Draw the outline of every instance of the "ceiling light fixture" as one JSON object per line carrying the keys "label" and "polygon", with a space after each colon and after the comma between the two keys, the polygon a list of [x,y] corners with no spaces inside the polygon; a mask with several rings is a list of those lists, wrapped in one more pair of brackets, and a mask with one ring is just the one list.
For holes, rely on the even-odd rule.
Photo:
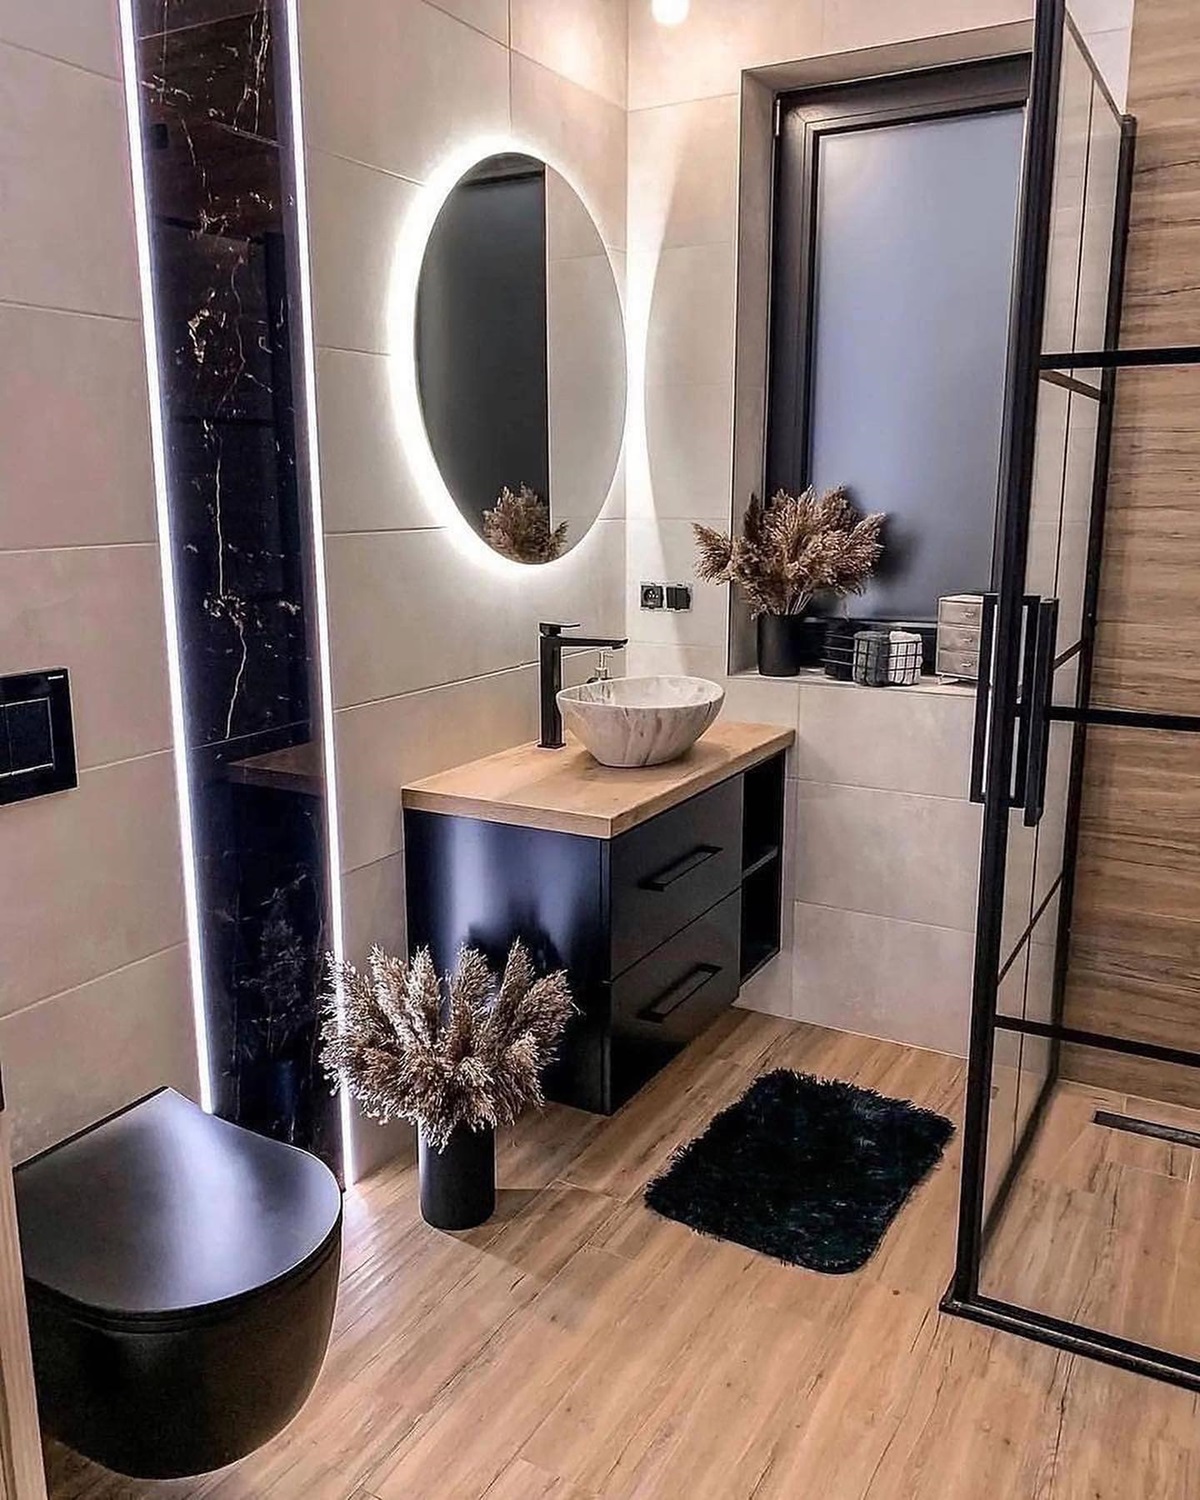
{"label": "ceiling light fixture", "polygon": [[674,26],[680,24],[687,18],[690,7],[690,0],[652,0],[651,8],[654,19],[660,24],[667,26]]}

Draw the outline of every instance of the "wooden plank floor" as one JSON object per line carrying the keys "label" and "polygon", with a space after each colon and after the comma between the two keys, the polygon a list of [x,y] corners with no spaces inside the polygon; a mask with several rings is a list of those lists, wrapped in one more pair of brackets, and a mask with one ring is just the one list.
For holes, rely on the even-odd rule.
{"label": "wooden plank floor", "polygon": [[671,1153],[766,1068],[785,1065],[852,1080],[959,1116],[964,1066],[951,1058],[734,1011],[609,1122],[558,1108],[520,1124],[501,1149],[501,1207],[495,1222],[462,1237],[439,1234],[420,1223],[413,1167],[399,1164],[364,1184],[348,1198],[344,1276],[331,1355],[309,1406],[282,1436],[243,1463],[200,1480],[153,1485],[117,1479],[52,1445],[48,1457],[54,1500],[483,1500],[980,1500],[1183,1500],[1200,1496],[1200,1412],[1192,1395],[938,1314],[937,1301],[951,1274],[958,1144],[905,1208],[875,1259],[856,1276],[828,1277],[793,1269],[655,1217],[640,1204],[641,1189]]}
{"label": "wooden plank floor", "polygon": [[991,1239],[981,1272],[981,1288],[987,1294],[1200,1360],[1200,1151],[1192,1147],[1095,1124],[1097,1109],[1200,1133],[1200,1112],[1074,1082],[1058,1083]]}

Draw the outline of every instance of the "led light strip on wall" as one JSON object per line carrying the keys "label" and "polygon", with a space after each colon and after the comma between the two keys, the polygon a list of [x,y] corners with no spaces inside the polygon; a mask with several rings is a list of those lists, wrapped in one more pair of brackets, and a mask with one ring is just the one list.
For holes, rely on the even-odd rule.
{"label": "led light strip on wall", "polygon": [[177,798],[182,858],[182,875],[199,1082],[200,1103],[207,1112],[213,1109],[214,1093],[202,956],[193,815],[184,708],[184,689],[181,659],[158,342],[158,323],[153,284],[144,137],[133,0],[118,0],[128,136],[130,151],[134,218],[149,402],[149,424],[157,522]]}
{"label": "led light strip on wall", "polygon": [[[201,1104],[210,1112],[214,1106],[215,1084],[205,988],[195,840],[195,805],[192,795],[185,721],[185,684],[182,669],[163,404],[163,382],[159,351],[159,328],[154,287],[141,90],[133,0],[118,0],[149,400],[150,429],[163,592],[190,969]],[[299,330],[303,377],[303,427],[310,500],[321,747],[325,774],[326,877],[331,945],[336,959],[346,956],[342,902],[339,818],[336,776],[323,513],[318,456],[312,299],[296,0],[281,0],[286,24],[282,40],[287,61],[291,142],[296,208]],[[344,1090],[338,1097],[343,1175],[347,1186],[355,1180],[351,1105]]]}
{"label": "led light strip on wall", "polygon": [[[300,331],[303,371],[303,413],[314,553],[313,563],[322,747],[325,785],[328,902],[332,953],[339,963],[346,957],[342,887],[339,796],[336,771],[332,671],[330,653],[328,594],[324,538],[325,532],[318,446],[315,345],[309,223],[300,62],[300,34],[296,0],[283,0],[286,22],[284,42],[288,70],[289,116],[296,204]],[[343,1175],[347,1188],[356,1180],[351,1100],[345,1088],[340,1088],[338,1097],[341,1128]],[[338,988],[339,1025],[344,1025],[344,997]]]}

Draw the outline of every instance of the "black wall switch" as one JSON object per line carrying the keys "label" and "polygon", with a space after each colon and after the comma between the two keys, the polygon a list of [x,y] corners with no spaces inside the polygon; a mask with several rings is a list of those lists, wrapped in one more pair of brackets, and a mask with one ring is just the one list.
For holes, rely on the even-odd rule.
{"label": "black wall switch", "polygon": [[73,788],[78,784],[68,672],[62,668],[49,671],[15,674],[0,678],[0,805]]}
{"label": "black wall switch", "polygon": [[666,603],[666,609],[680,611],[689,611],[692,607],[692,590],[690,585],[684,584],[668,584],[665,589]]}

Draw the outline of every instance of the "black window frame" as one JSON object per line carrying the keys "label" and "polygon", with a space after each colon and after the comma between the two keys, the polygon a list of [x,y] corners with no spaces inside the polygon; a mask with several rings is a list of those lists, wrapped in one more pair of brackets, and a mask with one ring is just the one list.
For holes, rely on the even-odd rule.
{"label": "black window frame", "polygon": [[[963,117],[1023,107],[1028,103],[1031,60],[1028,52],[1004,57],[815,88],[779,95],[775,147],[764,479],[768,496],[782,489],[799,492],[808,485],[811,466],[812,384],[819,146],[825,135],[954,116]],[[997,492],[996,528],[1000,522]]]}

